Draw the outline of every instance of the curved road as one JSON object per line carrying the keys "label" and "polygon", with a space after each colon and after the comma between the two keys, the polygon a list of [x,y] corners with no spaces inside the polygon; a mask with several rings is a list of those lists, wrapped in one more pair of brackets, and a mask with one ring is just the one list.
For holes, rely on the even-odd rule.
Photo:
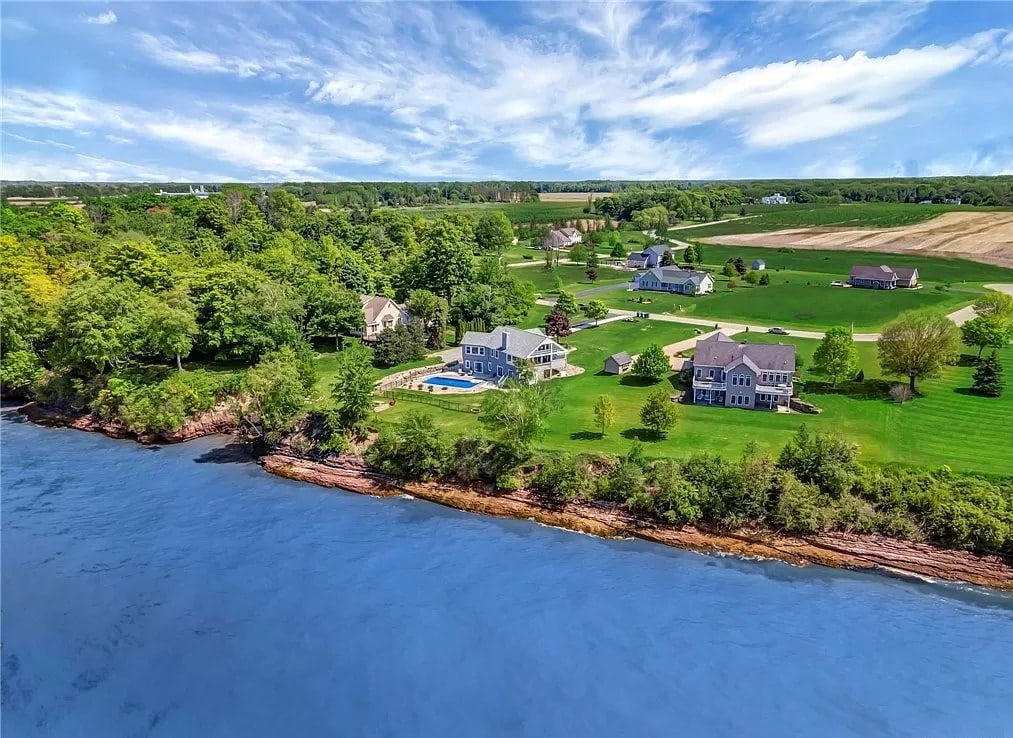
{"label": "curved road", "polygon": [[[707,327],[713,332],[715,324],[718,330],[731,334],[746,332],[766,333],[771,326],[730,322],[726,321],[651,313],[649,319]],[[950,313],[947,317],[959,326],[973,318],[975,314],[971,305]],[[790,330],[789,335],[802,338],[822,339],[826,333],[820,331]],[[636,311],[616,309],[610,309],[608,320],[636,316]],[[853,337],[855,341],[866,342],[874,342],[880,338],[880,333],[854,333]],[[1013,295],[1013,284],[988,284],[985,288]],[[539,299],[536,303],[546,306],[554,306],[555,300]]]}

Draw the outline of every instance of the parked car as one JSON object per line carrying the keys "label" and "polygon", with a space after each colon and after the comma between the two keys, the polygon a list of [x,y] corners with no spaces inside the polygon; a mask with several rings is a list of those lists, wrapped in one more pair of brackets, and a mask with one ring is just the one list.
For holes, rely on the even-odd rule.
{"label": "parked car", "polygon": [[770,334],[785,335],[789,335],[788,331],[780,327],[770,327],[767,332]]}

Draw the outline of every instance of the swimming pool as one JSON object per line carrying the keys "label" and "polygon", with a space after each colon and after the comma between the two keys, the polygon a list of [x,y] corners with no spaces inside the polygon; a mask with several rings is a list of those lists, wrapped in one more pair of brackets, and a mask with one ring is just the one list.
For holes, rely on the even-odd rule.
{"label": "swimming pool", "polygon": [[480,384],[479,380],[438,375],[423,380],[422,384],[425,384],[462,389],[470,389]]}

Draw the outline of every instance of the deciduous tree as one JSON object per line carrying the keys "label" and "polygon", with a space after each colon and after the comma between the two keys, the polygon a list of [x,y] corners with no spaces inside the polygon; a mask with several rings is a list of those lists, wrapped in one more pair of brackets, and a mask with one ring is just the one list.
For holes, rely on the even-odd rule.
{"label": "deciduous tree", "polygon": [[1005,346],[1013,336],[1013,322],[1007,319],[997,312],[992,312],[985,314],[979,315],[963,324],[960,328],[962,342],[978,349],[977,357],[980,358],[984,348],[988,347],[997,349]]}
{"label": "deciduous tree", "polygon": [[572,293],[560,290],[556,303],[556,308],[557,308],[569,316],[575,315],[580,312],[576,299]]}
{"label": "deciduous tree", "polygon": [[336,407],[335,415],[341,429],[350,429],[358,426],[372,414],[374,381],[372,369],[372,359],[370,351],[358,343],[353,343],[343,350],[338,357],[334,383],[331,388],[331,395]]}
{"label": "deciduous tree", "polygon": [[590,300],[585,308],[584,313],[587,318],[595,320],[597,326],[598,321],[608,316],[609,310],[608,306],[602,300]]}
{"label": "deciduous tree", "polygon": [[917,379],[934,376],[943,365],[951,361],[956,354],[959,346],[958,329],[947,317],[929,314],[909,313],[903,315],[884,329],[878,342],[879,361],[884,374],[908,377],[910,391],[915,392]]}
{"label": "deciduous tree", "polygon": [[484,252],[501,253],[512,245],[514,234],[512,225],[506,215],[501,211],[497,210],[484,214],[479,220],[475,228],[475,237],[478,249]]}
{"label": "deciduous tree", "polygon": [[676,420],[676,409],[667,392],[662,388],[650,394],[641,409],[640,414],[641,422],[657,437],[663,437],[667,431],[673,426]]}
{"label": "deciduous tree", "polygon": [[141,329],[143,342],[158,354],[170,359],[175,359],[177,370],[182,371],[182,357],[190,354],[199,331],[196,319],[196,308],[185,289],[178,287],[156,295],[146,295],[143,305],[142,325]]}
{"label": "deciduous tree", "polygon": [[615,424],[616,420],[616,414],[614,402],[610,396],[606,395],[600,395],[594,404],[593,411],[595,423],[601,430],[602,437],[604,437],[607,429]]}
{"label": "deciduous tree", "polygon": [[565,312],[556,307],[546,316],[545,323],[545,333],[550,336],[557,338],[565,337],[571,334],[572,330],[569,317]]}
{"label": "deciduous tree", "polygon": [[831,377],[836,389],[840,377],[854,376],[858,367],[858,351],[850,331],[843,327],[833,327],[827,331],[813,355],[813,371]]}
{"label": "deciduous tree", "polygon": [[651,344],[635,360],[631,370],[633,375],[646,379],[657,381],[661,380],[671,372],[671,363],[663,348],[660,344]]}

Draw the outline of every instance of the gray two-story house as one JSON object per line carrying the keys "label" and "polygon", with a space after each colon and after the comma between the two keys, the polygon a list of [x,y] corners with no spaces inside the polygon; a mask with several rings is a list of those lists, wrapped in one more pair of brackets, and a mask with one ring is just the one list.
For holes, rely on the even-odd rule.
{"label": "gray two-story house", "polygon": [[692,376],[692,396],[694,404],[717,405],[750,409],[770,409],[787,408],[793,393],[793,377],[796,361],[795,346],[781,344],[751,344],[738,342],[721,332],[698,341],[691,366]]}
{"label": "gray two-story house", "polygon": [[461,340],[462,354],[461,365],[464,371],[479,377],[492,380],[509,377],[518,378],[517,360],[527,360],[531,362],[536,380],[546,379],[562,374],[567,366],[567,349],[536,329],[523,330],[510,326],[503,326],[488,332],[468,331]]}
{"label": "gray two-story house", "polygon": [[675,266],[669,267],[658,267],[637,275],[633,279],[634,289],[639,290],[659,291],[690,295],[698,295],[713,292],[714,288],[714,281],[710,274],[702,271],[682,269]]}

